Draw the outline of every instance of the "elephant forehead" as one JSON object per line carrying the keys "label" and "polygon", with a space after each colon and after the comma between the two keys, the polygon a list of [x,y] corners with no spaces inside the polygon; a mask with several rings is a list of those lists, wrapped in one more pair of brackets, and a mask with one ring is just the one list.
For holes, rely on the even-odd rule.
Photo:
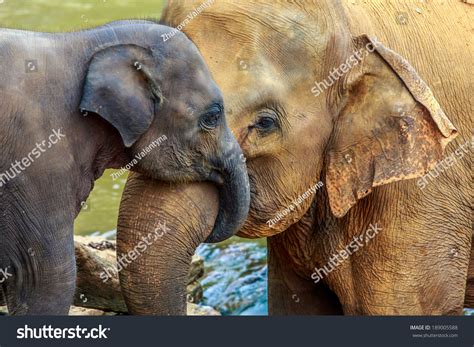
{"label": "elephant forehead", "polygon": [[[251,2],[220,1],[214,3],[197,16],[187,22],[183,29],[185,33],[198,47],[213,72],[219,69],[235,66],[240,70],[253,69],[262,69],[260,65],[271,62],[288,72],[302,70],[301,65],[306,66],[324,58],[325,49],[332,36],[333,28],[328,28],[332,22],[320,19],[325,15],[318,13],[315,3],[308,7],[313,11],[309,11],[303,4],[287,4],[273,1]],[[166,23],[172,26],[177,26],[187,18],[187,14],[192,12],[194,5],[199,3],[188,2],[179,4],[173,3],[169,4],[162,19]]]}
{"label": "elephant forehead", "polygon": [[240,111],[246,111],[250,112],[256,109],[264,107],[266,104],[278,101],[284,102],[285,90],[283,84],[273,81],[259,81],[259,83],[254,84],[250,84],[236,91],[234,88],[223,88],[224,99],[226,110],[231,113],[237,113]]}

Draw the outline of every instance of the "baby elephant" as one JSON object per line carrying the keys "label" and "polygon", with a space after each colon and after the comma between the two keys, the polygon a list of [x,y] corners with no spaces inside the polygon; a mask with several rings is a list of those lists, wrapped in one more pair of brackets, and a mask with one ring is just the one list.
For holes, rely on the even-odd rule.
{"label": "baby elephant", "polygon": [[172,28],[145,21],[120,21],[93,29],[72,33],[52,34],[0,29],[0,302],[4,298],[11,314],[67,314],[74,295],[76,276],[73,237],[73,222],[93,187],[94,181],[102,175],[105,169],[125,167],[162,181],[175,182],[210,181],[216,184],[220,193],[220,210],[208,242],[216,242],[230,237],[247,218],[250,196],[247,173],[242,154],[225,121],[222,96],[197,49],[184,34],[178,33],[164,43],[163,38]]}

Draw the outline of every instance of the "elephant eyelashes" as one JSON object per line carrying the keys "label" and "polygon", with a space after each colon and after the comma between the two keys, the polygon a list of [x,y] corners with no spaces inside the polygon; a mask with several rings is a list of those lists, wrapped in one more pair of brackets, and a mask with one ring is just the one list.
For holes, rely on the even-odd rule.
{"label": "elephant eyelashes", "polygon": [[217,127],[220,123],[221,118],[222,114],[222,107],[218,105],[215,105],[210,108],[201,118],[200,123],[201,127],[206,130],[211,130]]}

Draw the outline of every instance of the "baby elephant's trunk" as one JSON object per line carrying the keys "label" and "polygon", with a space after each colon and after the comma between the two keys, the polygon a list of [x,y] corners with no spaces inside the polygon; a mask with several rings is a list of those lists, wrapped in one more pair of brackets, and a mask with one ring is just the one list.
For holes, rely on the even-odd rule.
{"label": "baby elephant's trunk", "polygon": [[141,315],[186,315],[186,289],[191,260],[195,250],[208,236],[218,212],[218,192],[214,185],[206,182],[183,184],[174,184],[156,181],[139,174],[131,173],[126,186],[121,203],[117,235],[117,254],[119,266],[119,274],[123,295],[130,314]]}
{"label": "baby elephant's trunk", "polygon": [[213,243],[222,241],[234,235],[241,227],[245,221],[249,212],[250,198],[250,190],[248,176],[244,157],[240,148],[235,140],[232,136],[229,129],[228,133],[223,145],[222,154],[217,161],[216,165],[221,171],[215,175],[211,175],[211,180],[218,183],[219,191],[219,211],[212,232],[205,241],[209,243]]}

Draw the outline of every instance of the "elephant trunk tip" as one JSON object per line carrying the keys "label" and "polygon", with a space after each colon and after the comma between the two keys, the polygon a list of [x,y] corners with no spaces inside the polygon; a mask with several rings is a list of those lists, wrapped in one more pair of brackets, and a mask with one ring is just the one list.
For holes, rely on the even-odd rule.
{"label": "elephant trunk tip", "polygon": [[219,208],[217,217],[212,231],[205,241],[207,243],[215,243],[223,241],[229,238],[237,233],[244,223],[248,215],[250,204],[250,188],[248,176],[245,163],[239,160],[237,155],[237,159],[233,160],[227,161],[224,169],[223,174],[216,174],[213,180],[218,185],[219,195]]}

